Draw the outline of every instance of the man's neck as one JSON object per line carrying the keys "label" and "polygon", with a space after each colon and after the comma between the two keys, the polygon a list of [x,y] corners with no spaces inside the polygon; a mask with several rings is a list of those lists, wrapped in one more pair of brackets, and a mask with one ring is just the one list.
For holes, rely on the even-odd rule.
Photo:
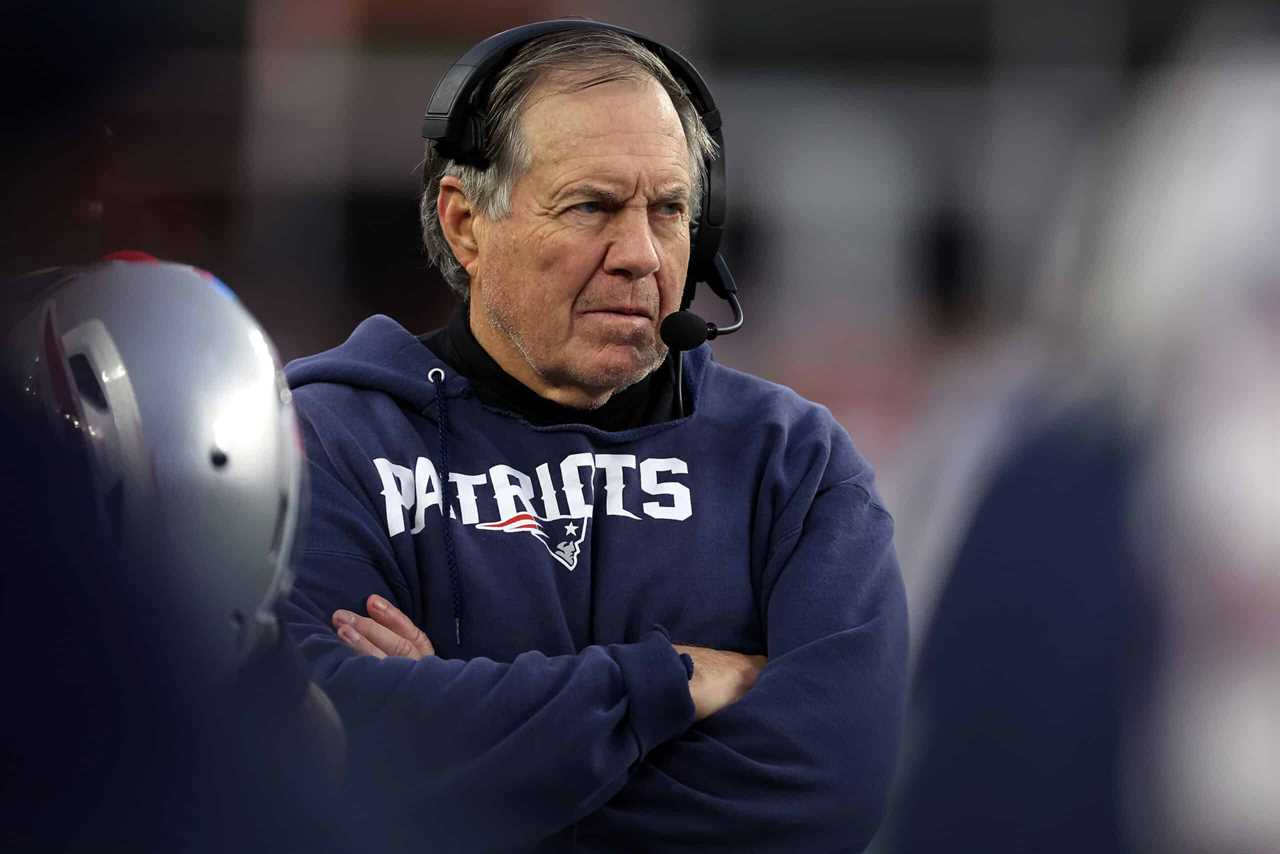
{"label": "man's neck", "polygon": [[558,384],[536,370],[514,339],[496,327],[494,323],[481,315],[482,310],[473,303],[469,303],[468,322],[472,337],[505,373],[537,395],[561,406],[585,410],[595,410],[607,403],[618,390],[613,388],[591,389],[571,384]]}
{"label": "man's neck", "polygon": [[584,424],[610,432],[663,422],[675,417],[673,371],[670,360],[639,383],[614,394],[605,404],[594,410],[570,408],[540,396],[506,372],[476,340],[469,325],[466,305],[457,309],[445,328],[419,337],[422,342],[456,372],[469,379],[476,394],[483,403],[515,414],[538,426]]}

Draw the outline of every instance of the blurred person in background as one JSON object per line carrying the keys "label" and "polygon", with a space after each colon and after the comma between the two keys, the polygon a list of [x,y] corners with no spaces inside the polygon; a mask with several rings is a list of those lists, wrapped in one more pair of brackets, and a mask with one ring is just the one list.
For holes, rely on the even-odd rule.
{"label": "blurred person in background", "polygon": [[3,324],[3,478],[5,555],[0,572],[0,621],[25,648],[10,661],[6,723],[0,745],[0,847],[7,851],[272,851],[300,843],[316,850],[349,850],[330,806],[346,751],[341,723],[328,699],[311,683],[272,610],[289,581],[289,562],[306,486],[292,409],[274,348],[224,284],[202,271],[129,253],[96,265],[50,269],[6,284],[0,309]]}
{"label": "blurred person in background", "polygon": [[[353,792],[402,812],[405,834],[430,851],[861,850],[879,822],[899,734],[906,646],[903,600],[888,516],[873,487],[871,470],[828,411],[782,388],[713,363],[701,320],[682,360],[659,336],[660,324],[682,306],[699,215],[716,150],[687,73],[630,36],[580,21],[506,51],[464,117],[484,156],[428,146],[423,217],[428,250],[464,302],[445,329],[417,337],[386,316],[369,318],[337,349],[289,365],[312,474],[313,513],[287,614],[315,675],[343,712],[352,742]],[[444,77],[444,87],[485,62],[472,53]]]}
{"label": "blurred person in background", "polygon": [[904,497],[899,533],[917,637],[908,743],[898,794],[876,850],[1271,852],[1280,848],[1280,554],[1277,438],[1280,434],[1280,195],[1280,111],[1280,52],[1272,18],[1216,18],[1203,28],[1181,61],[1161,77],[1111,149],[1091,162],[1059,233],[1041,306],[1040,336],[1021,337],[987,365],[989,410],[944,405],[908,447],[910,472],[887,492]]}
{"label": "blurred person in background", "polygon": [[3,279],[0,295],[0,430],[6,451],[0,463],[0,623],[24,644],[7,665],[5,726],[0,737],[0,851],[278,851],[295,845],[317,850],[353,850],[330,802],[346,756],[341,722],[328,699],[312,684],[272,610],[284,588],[306,487],[296,427],[274,347],[261,328],[223,283],[204,271],[127,252],[78,267],[103,252],[107,103],[131,77],[217,15],[145,0],[111,6],[75,1],[55,4],[17,3],[6,17],[5,77],[9,84],[4,128]]}

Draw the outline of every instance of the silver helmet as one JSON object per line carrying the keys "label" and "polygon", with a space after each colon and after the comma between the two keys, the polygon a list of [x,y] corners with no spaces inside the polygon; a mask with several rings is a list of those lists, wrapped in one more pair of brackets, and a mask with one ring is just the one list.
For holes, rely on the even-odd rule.
{"label": "silver helmet", "polygon": [[28,279],[26,293],[5,341],[16,390],[45,413],[48,429],[66,433],[68,452],[82,452],[89,466],[86,479],[65,488],[93,490],[101,522],[127,555],[141,556],[158,571],[140,576],[130,598],[140,610],[168,609],[189,632],[181,644],[194,672],[215,679],[230,678],[257,645],[277,631],[271,606],[290,584],[289,561],[304,492],[302,453],[289,394],[275,349],[261,328],[223,283],[208,273],[189,266],[154,261],[112,260],[91,266],[44,271]]}

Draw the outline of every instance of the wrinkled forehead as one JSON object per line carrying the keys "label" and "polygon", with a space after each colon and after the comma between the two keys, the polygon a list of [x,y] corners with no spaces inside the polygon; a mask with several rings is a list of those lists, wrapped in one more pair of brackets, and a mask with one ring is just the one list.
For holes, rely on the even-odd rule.
{"label": "wrinkled forehead", "polygon": [[669,95],[659,82],[640,68],[632,75],[590,80],[585,86],[582,77],[566,79],[558,75],[551,75],[532,89],[520,119],[520,136],[526,148],[530,165],[544,164],[568,157],[580,157],[604,161],[611,157],[639,157],[665,172],[674,168],[688,182],[690,175],[690,151],[680,117]]}

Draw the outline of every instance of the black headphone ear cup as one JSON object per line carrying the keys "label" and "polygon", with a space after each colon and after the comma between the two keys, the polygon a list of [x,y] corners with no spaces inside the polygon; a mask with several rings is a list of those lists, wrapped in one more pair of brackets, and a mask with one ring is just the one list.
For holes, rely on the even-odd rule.
{"label": "black headphone ear cup", "polygon": [[720,185],[723,181],[722,165],[716,159],[706,159],[704,163],[704,178],[700,193],[699,215],[690,224],[690,255],[685,287],[682,299],[681,310],[687,310],[692,304],[696,294],[696,282],[701,281],[713,281],[712,276],[715,256],[718,250],[721,229],[708,223],[708,216],[713,216],[719,211],[712,206],[717,204],[717,189],[722,199],[723,189]]}
{"label": "black headphone ear cup", "polygon": [[699,259],[698,255],[699,237],[701,229],[701,215],[697,218],[693,219],[690,225],[690,251],[685,283],[680,306],[681,311],[688,310],[693,303],[696,293],[696,284],[702,277],[699,270]]}
{"label": "black headphone ear cup", "polygon": [[696,295],[696,285],[697,277],[691,273],[687,276],[685,286],[681,301],[680,308],[681,311],[687,311],[691,306]]}
{"label": "black headphone ear cup", "polygon": [[456,159],[466,164],[482,170],[488,166],[488,160],[486,154],[486,143],[482,118],[477,114],[470,114],[464,124],[459,142],[459,155]]}

